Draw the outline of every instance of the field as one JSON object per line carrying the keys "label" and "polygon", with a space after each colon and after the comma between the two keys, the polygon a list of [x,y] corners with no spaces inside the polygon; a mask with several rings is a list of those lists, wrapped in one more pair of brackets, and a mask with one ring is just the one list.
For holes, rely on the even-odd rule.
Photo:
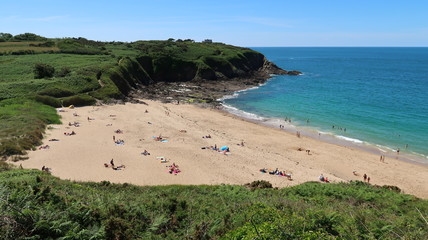
{"label": "field", "polygon": [[35,41],[29,41],[27,42],[0,42],[0,55],[4,54],[5,55],[13,54],[14,53],[16,54],[28,52],[36,53],[53,52],[58,52],[59,48],[55,46],[37,46],[35,45],[42,44],[45,42]]}

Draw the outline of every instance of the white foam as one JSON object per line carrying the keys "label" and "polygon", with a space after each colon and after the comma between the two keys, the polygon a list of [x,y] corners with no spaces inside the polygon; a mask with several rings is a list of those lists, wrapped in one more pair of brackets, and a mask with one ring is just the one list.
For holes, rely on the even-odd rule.
{"label": "white foam", "polygon": [[364,142],[358,139],[351,138],[339,135],[335,137],[337,137],[337,138],[348,141],[361,144]]}
{"label": "white foam", "polygon": [[223,108],[228,112],[233,114],[239,116],[249,119],[261,121],[263,121],[266,119],[256,114],[251,113],[247,112],[244,111],[226,104],[222,103]]}
{"label": "white foam", "polygon": [[237,91],[236,91],[231,95],[226,95],[216,100],[219,101],[223,101],[227,99],[231,99],[236,98],[241,94],[239,93],[245,92],[250,90],[254,90],[257,89],[262,86],[266,84],[267,82],[267,81],[264,83],[260,84],[257,86],[252,87],[245,89]]}
{"label": "white foam", "polygon": [[231,95],[226,95],[216,100],[219,101],[223,101],[227,99],[231,99],[236,98],[240,95],[239,94],[238,92],[235,92]]}

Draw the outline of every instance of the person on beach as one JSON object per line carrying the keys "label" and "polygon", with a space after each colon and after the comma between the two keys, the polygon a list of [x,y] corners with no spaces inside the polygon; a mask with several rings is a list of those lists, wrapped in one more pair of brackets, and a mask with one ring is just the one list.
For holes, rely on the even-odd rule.
{"label": "person on beach", "polygon": [[114,167],[114,162],[113,157],[110,162],[111,166]]}
{"label": "person on beach", "polygon": [[115,136],[113,134],[113,140],[115,143]]}
{"label": "person on beach", "polygon": [[367,175],[365,173],[363,176],[364,182],[367,180]]}
{"label": "person on beach", "polygon": [[368,183],[370,183],[370,177],[368,177],[367,180]]}

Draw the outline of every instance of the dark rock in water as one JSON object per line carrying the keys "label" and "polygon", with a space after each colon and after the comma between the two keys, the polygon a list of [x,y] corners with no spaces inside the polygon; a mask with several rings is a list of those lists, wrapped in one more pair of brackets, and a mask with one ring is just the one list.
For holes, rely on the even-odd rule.
{"label": "dark rock in water", "polygon": [[291,75],[300,75],[303,73],[299,71],[294,71],[296,70],[292,71],[288,71],[288,73],[286,74]]}

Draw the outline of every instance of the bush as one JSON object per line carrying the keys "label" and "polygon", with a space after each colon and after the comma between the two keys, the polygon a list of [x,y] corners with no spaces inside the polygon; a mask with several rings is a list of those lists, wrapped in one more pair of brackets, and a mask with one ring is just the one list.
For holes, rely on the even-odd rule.
{"label": "bush", "polygon": [[74,93],[68,90],[62,88],[54,87],[52,88],[48,88],[37,93],[40,95],[46,95],[48,96],[60,98],[61,97],[68,97],[74,95]]}
{"label": "bush", "polygon": [[52,78],[55,72],[55,68],[52,66],[47,64],[41,63],[36,63],[34,67],[34,74],[35,74],[34,78],[37,79],[46,78]]}
{"label": "bush", "polygon": [[96,101],[94,98],[88,95],[81,94],[83,95],[78,95],[64,98],[62,99],[63,101],[63,106],[67,106],[71,105],[78,106],[82,106],[93,105]]}
{"label": "bush", "polygon": [[36,95],[35,97],[34,95],[34,100],[40,103],[42,103],[56,108],[61,107],[61,102],[60,100],[50,96]]}
{"label": "bush", "polygon": [[257,180],[259,181],[254,181],[250,183],[246,184],[246,186],[250,188],[252,190],[259,189],[272,188],[272,184],[270,182],[263,180]]}
{"label": "bush", "polygon": [[64,77],[69,75],[71,72],[71,70],[67,67],[62,67],[60,71],[58,72],[57,72],[56,76],[60,77]]}
{"label": "bush", "polygon": [[13,40],[24,41],[43,41],[47,40],[47,38],[37,35],[33,33],[26,33],[22,34],[14,35]]}

